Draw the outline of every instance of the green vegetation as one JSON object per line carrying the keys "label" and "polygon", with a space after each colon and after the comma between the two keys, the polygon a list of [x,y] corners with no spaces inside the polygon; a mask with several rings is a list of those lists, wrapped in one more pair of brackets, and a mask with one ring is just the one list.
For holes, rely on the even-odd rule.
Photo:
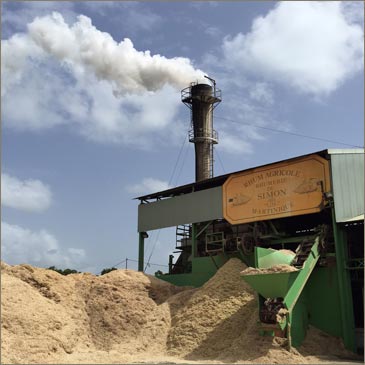
{"label": "green vegetation", "polygon": [[[68,269],[60,269],[54,266],[51,266],[46,269],[51,270],[52,270],[57,272],[62,275],[67,275],[76,273],[80,273],[79,271],[72,269],[66,268]],[[103,275],[115,270],[117,270],[117,268],[116,267],[112,267],[110,268],[106,268],[101,271],[100,275]]]}
{"label": "green vegetation", "polygon": [[51,266],[47,269],[52,270],[58,272],[58,273],[63,275],[67,275],[75,273],[80,273],[76,270],[70,269],[69,268],[62,270],[63,269],[59,269],[54,266]]}
{"label": "green vegetation", "polygon": [[100,275],[103,275],[115,270],[117,270],[117,268],[113,267],[109,268],[106,268],[102,270]]}

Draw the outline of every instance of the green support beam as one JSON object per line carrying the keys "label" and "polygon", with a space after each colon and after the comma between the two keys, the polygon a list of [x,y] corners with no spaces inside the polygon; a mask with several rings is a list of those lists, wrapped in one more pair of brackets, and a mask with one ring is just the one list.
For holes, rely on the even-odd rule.
{"label": "green support beam", "polygon": [[138,267],[138,271],[144,272],[144,239],[148,237],[148,234],[145,232],[139,232],[139,248]]}
{"label": "green support beam", "polygon": [[334,207],[332,207],[332,214],[333,230],[335,245],[336,261],[338,280],[340,299],[342,330],[344,344],[347,349],[356,353],[355,329],[352,296],[351,283],[349,273],[346,269],[347,257],[347,245],[346,232],[337,224],[336,220]]}

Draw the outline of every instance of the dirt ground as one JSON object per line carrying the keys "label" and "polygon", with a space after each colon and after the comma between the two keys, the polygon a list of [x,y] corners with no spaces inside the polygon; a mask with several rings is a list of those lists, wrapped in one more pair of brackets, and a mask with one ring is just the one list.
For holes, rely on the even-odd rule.
{"label": "dirt ground", "polygon": [[281,363],[292,364],[325,363],[357,361],[361,359],[345,350],[341,341],[314,328],[310,328],[306,339],[299,349],[287,350],[285,339],[259,336],[257,324],[258,317],[256,296],[239,275],[246,267],[239,259],[230,259],[205,285],[197,289],[177,287],[149,275],[130,270],[116,270],[100,277],[87,273],[64,276],[53,271],[25,265],[11,266],[1,262],[1,364],[22,363],[62,364],[141,363],[252,363],[268,364]]}

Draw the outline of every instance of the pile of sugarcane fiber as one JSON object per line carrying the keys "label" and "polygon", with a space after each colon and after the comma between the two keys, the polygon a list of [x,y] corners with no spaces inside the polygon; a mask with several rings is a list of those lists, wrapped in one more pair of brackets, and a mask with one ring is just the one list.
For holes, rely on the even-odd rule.
{"label": "pile of sugarcane fiber", "polygon": [[299,270],[293,266],[291,266],[287,264],[279,264],[273,266],[269,268],[260,268],[262,269],[257,268],[253,268],[251,267],[247,268],[240,273],[246,275],[267,274],[281,273],[290,272],[295,272]]}
{"label": "pile of sugarcane fiber", "polygon": [[[337,356],[351,358],[352,354],[345,350],[340,340],[313,328],[309,329],[307,339],[299,350],[287,351],[287,339],[259,335],[258,318],[258,305],[256,295],[239,275],[244,270],[249,270],[246,265],[238,259],[231,259],[204,285],[198,289],[183,292],[175,295],[169,299],[171,315],[171,328],[168,336],[167,345],[169,354],[191,360],[211,360],[225,362],[265,363],[314,363],[338,360]],[[274,269],[274,272],[286,272],[288,264]]]}
{"label": "pile of sugarcane fiber", "polygon": [[338,361],[340,357],[349,357],[349,353],[344,350],[340,340],[312,328],[300,349],[288,352],[285,339],[260,336],[257,324],[258,316],[256,295],[239,275],[246,267],[239,259],[231,259],[201,288],[179,288],[149,275],[129,270],[116,270],[100,277],[88,273],[64,276],[53,271],[25,265],[11,266],[1,262],[1,324],[1,363],[74,363],[86,364],[148,362],[198,363],[202,361],[258,363],[314,363]]}
{"label": "pile of sugarcane fiber", "polygon": [[1,306],[2,331],[1,356],[2,363],[30,363],[71,362],[78,353],[89,354],[84,361],[93,362],[93,352],[105,352],[116,351],[124,355],[135,355],[141,352],[155,353],[160,354],[165,352],[166,340],[170,325],[169,307],[165,300],[182,289],[145,274],[129,270],[116,270],[100,277],[89,274],[73,274],[66,276],[61,275],[56,272],[27,265],[10,266],[2,263],[1,287],[2,285]]}

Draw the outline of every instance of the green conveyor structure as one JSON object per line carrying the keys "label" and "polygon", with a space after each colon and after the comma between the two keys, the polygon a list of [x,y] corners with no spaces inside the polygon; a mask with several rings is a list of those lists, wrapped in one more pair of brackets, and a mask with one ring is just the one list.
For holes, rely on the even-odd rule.
{"label": "green conveyor structure", "polygon": [[[262,327],[267,329],[272,328],[271,333],[279,331],[287,337],[289,346],[299,347],[305,337],[308,325],[308,310],[305,296],[302,294],[308,280],[319,258],[319,236],[314,240],[307,257],[302,266],[298,271],[249,274],[242,274],[242,279],[246,281],[259,295],[260,312],[265,305],[266,300],[275,300],[279,298],[280,305],[279,307],[283,308],[281,317],[274,314],[275,324],[268,325],[262,322]],[[255,255],[256,267],[259,269],[267,269],[275,265],[284,264],[290,264],[293,260],[295,256],[279,251],[255,247]]]}

